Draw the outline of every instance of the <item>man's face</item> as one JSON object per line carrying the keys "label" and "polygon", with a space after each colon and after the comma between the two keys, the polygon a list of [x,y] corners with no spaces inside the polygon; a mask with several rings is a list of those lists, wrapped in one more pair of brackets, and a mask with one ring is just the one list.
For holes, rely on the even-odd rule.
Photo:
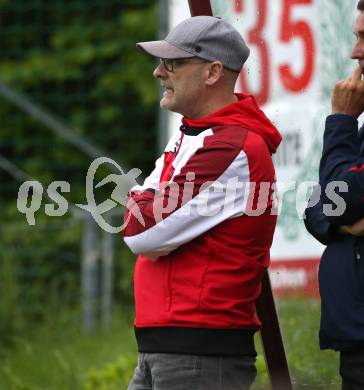
{"label": "man's face", "polygon": [[352,50],[351,57],[353,59],[357,59],[359,64],[362,69],[363,74],[364,72],[364,12],[360,12],[356,19],[354,27],[354,33],[356,37],[356,42]]}
{"label": "man's face", "polygon": [[160,103],[161,107],[181,114],[190,118],[198,118],[203,110],[204,101],[204,94],[206,71],[206,66],[209,63],[196,59],[187,59],[185,60],[175,60],[173,72],[168,71],[162,63],[153,71],[153,76],[159,79],[164,90]]}

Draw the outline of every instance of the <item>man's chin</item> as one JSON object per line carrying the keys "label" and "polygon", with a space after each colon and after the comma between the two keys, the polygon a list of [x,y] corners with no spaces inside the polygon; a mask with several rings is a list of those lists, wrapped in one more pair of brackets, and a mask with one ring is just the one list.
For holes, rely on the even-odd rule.
{"label": "man's chin", "polygon": [[162,98],[160,102],[160,106],[162,109],[166,109],[167,110],[173,111],[173,106],[172,102],[167,99],[163,98]]}

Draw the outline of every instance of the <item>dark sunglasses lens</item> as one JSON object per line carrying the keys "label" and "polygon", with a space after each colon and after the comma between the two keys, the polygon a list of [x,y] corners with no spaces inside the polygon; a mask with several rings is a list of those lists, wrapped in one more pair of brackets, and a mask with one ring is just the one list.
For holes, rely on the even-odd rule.
{"label": "dark sunglasses lens", "polygon": [[163,64],[163,65],[167,71],[172,72],[173,70],[173,60],[169,59],[161,59],[161,60]]}

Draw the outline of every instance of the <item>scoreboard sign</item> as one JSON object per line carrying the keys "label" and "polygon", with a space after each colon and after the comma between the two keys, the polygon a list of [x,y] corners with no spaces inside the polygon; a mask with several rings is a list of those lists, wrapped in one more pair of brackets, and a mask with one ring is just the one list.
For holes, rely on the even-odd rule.
{"label": "scoreboard sign", "polygon": [[[319,296],[316,284],[318,262],[324,247],[308,234],[305,229],[302,215],[310,192],[318,179],[318,168],[322,146],[322,136],[325,118],[330,112],[330,101],[331,91],[336,81],[349,75],[355,64],[350,59],[350,51],[355,39],[352,32],[357,0],[211,0],[211,7],[214,15],[219,16],[228,21],[238,29],[251,49],[251,53],[237,82],[236,91],[253,94],[266,114],[278,128],[283,136],[283,140],[274,158],[276,169],[280,202],[278,222],[271,252],[272,260],[270,275],[272,286],[277,293],[300,292],[310,296]],[[171,0],[169,4],[169,29],[190,16],[187,0]],[[168,130],[170,134],[179,128],[180,116],[176,114],[168,114]]]}

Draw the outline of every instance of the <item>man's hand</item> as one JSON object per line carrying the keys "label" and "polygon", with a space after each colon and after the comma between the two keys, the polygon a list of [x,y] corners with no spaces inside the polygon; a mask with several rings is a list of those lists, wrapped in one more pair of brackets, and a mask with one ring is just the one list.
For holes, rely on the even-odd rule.
{"label": "man's hand", "polygon": [[364,80],[361,80],[362,72],[362,68],[358,66],[354,71],[352,75],[347,79],[337,82],[334,88],[332,95],[332,114],[339,113],[346,114],[356,118],[364,111]]}
{"label": "man's hand", "polygon": [[341,233],[348,234],[355,236],[364,236],[364,218],[351,225],[348,225],[340,226],[339,230]]}

